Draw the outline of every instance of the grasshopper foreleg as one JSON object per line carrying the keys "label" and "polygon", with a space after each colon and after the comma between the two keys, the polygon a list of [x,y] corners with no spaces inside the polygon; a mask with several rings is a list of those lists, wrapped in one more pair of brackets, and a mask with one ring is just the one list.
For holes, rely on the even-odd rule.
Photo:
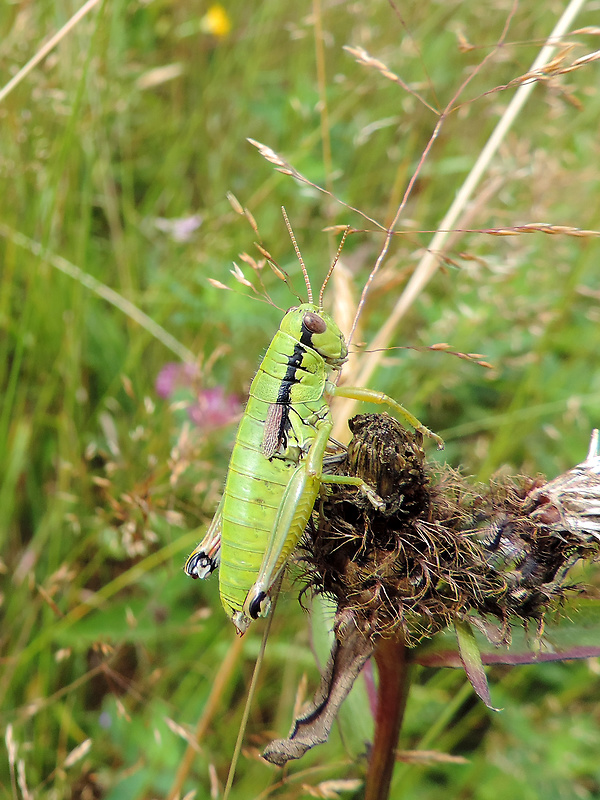
{"label": "grasshopper foreleg", "polygon": [[339,475],[324,475],[321,479],[323,483],[338,485],[347,485],[356,486],[367,498],[377,510],[383,510],[385,507],[385,503],[382,499],[365,481],[358,477]]}

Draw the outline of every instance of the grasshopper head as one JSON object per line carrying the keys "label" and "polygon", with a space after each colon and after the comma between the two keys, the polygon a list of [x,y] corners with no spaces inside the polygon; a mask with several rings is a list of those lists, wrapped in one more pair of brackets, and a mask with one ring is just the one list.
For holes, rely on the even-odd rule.
{"label": "grasshopper head", "polygon": [[347,360],[347,346],[343,335],[332,317],[313,303],[305,303],[299,306],[289,309],[280,325],[280,330],[288,334],[302,344],[318,352],[331,367],[340,367]]}

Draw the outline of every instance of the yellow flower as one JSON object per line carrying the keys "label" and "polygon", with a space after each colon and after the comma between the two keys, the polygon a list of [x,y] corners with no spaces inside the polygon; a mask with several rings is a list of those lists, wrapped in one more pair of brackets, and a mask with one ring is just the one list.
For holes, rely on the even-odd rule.
{"label": "yellow flower", "polygon": [[201,30],[216,37],[221,38],[225,37],[231,29],[231,21],[224,7],[219,4],[213,4],[202,18],[200,24]]}

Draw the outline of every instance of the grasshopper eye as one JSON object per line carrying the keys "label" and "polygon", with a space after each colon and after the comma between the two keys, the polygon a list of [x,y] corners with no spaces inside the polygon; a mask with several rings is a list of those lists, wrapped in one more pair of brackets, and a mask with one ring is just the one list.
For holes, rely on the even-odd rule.
{"label": "grasshopper eye", "polygon": [[308,311],[304,316],[303,320],[303,324],[309,332],[317,334],[324,333],[327,329],[327,323],[318,315]]}

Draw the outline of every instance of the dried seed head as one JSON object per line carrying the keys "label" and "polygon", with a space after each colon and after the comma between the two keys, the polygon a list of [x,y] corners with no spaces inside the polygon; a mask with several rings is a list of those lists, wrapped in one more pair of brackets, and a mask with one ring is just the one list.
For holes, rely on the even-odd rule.
{"label": "dried seed head", "polygon": [[411,646],[467,615],[479,615],[488,637],[496,643],[509,643],[512,623],[534,621],[541,630],[546,612],[554,610],[568,589],[568,571],[577,559],[595,557],[600,549],[600,457],[593,453],[585,462],[549,484],[539,479],[519,478],[494,481],[488,486],[473,486],[450,468],[426,469],[420,435],[409,432],[388,415],[360,415],[350,422],[354,436],[343,471],[363,478],[385,502],[381,510],[353,488],[338,488],[326,498],[316,527],[306,540],[303,558],[310,589],[333,596],[338,603],[338,623],[350,617],[371,640],[400,633]]}

